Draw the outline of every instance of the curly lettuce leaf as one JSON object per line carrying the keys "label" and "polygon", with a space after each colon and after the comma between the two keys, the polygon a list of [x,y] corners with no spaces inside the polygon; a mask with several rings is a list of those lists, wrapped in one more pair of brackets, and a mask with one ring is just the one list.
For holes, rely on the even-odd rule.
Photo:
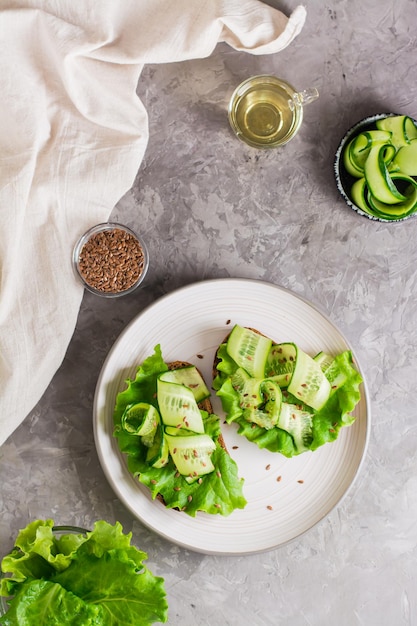
{"label": "curly lettuce leaf", "polygon": [[[53,534],[54,520],[36,520],[28,524],[26,528],[20,531],[15,542],[15,546],[9,555],[5,556],[2,561],[2,573],[13,573],[13,581],[22,581],[28,578],[47,578],[55,572],[62,570],[69,566],[76,550],[87,539],[82,535],[74,534],[60,538]],[[2,579],[0,589],[11,584],[10,579]]]}
{"label": "curly lettuce leaf", "polygon": [[289,433],[277,427],[268,430],[256,425],[254,428],[252,424],[243,418],[238,421],[239,427],[237,433],[245,437],[250,441],[256,444],[261,449],[266,449],[272,452],[278,452],[287,457],[297,456],[298,452],[293,439]]}
{"label": "curly lettuce leaf", "polygon": [[202,410],[205,431],[217,445],[211,459],[215,467],[215,471],[202,477],[199,481],[189,484],[177,471],[172,459],[162,468],[152,468],[146,461],[147,447],[141,444],[140,438],[121,429],[121,417],[127,405],[141,401],[151,404],[158,408],[156,397],[158,375],[168,369],[162,358],[160,346],[154,348],[154,354],[146,359],[138,369],[136,379],[127,381],[127,389],[118,394],[114,413],[114,434],[117,438],[120,450],[126,454],[129,471],[137,477],[140,482],[148,487],[154,499],[158,496],[162,496],[166,507],[178,509],[193,517],[200,511],[227,516],[234,510],[244,508],[247,502],[243,495],[243,479],[239,479],[237,465],[230,456],[221,446],[219,440],[221,433],[219,419],[217,415],[209,415]]}
{"label": "curly lettuce leaf", "polygon": [[103,626],[102,609],[99,605],[88,604],[72,593],[67,591],[58,584],[47,580],[29,579],[19,588],[11,604],[10,608],[2,619],[3,626],[33,626],[39,624],[48,624],[48,626]]}
{"label": "curly lettuce leaf", "polygon": [[[341,428],[351,425],[355,419],[351,414],[360,399],[360,385],[363,379],[353,365],[352,355],[350,351],[345,351],[335,357],[333,368],[344,374],[344,383],[332,393],[326,404],[317,412],[304,405],[296,398],[284,390],[285,402],[298,405],[304,410],[312,413],[313,437],[308,449],[313,451],[328,442],[334,441],[338,436]],[[280,453],[287,457],[295,456],[306,450],[298,450],[292,437],[289,433],[277,427],[267,430],[249,422],[243,417],[243,412],[240,406],[240,398],[238,393],[233,387],[230,380],[230,376],[233,372],[233,364],[223,344],[218,351],[217,356],[220,360],[217,366],[216,386],[217,394],[220,398],[227,422],[236,422],[239,426],[238,433],[257,445],[270,451]]]}
{"label": "curly lettuce leaf", "polygon": [[227,351],[227,344],[223,342],[219,347],[217,351],[217,357],[218,361],[216,367],[217,374],[214,378],[213,383],[213,388],[216,390],[221,389],[220,388],[227,378],[231,376],[236,370],[238,366],[233,359],[229,355]]}
{"label": "curly lettuce leaf", "polygon": [[57,575],[53,580],[66,589],[70,590],[85,602],[101,607],[101,625],[106,626],[114,626],[124,624],[150,624],[156,621],[163,621],[165,612],[165,595],[162,579],[154,577],[146,567],[139,567],[126,550],[112,550],[105,552],[100,558],[84,550],[77,556],[76,561],[66,570]]}
{"label": "curly lettuce leaf", "polygon": [[315,414],[313,421],[313,441],[311,445],[313,451],[325,443],[333,441],[338,437],[341,427],[350,426],[355,420],[351,413],[360,400],[360,386],[362,382],[362,378],[358,371],[354,368],[353,363],[352,355],[350,351],[346,351],[335,357],[334,364],[346,375],[346,380],[342,386],[330,397],[328,401],[320,411]]}
{"label": "curly lettuce leaf", "polygon": [[126,407],[130,404],[134,404],[138,402],[138,398],[143,398],[143,401],[153,405],[158,408],[156,399],[157,379],[160,374],[168,370],[168,366],[163,359],[160,345],[158,344],[154,349],[154,354],[146,358],[142,364],[137,370],[135,379],[126,381],[127,385],[126,389],[117,395],[113,418],[116,429],[117,431],[121,423],[121,418]]}
{"label": "curly lettuce leaf", "polygon": [[[49,541],[53,520],[37,520],[20,532],[14,550],[2,560],[2,570],[9,573],[10,577],[2,579],[8,583],[1,586],[1,595],[14,596],[9,602],[10,607],[2,621],[6,626],[34,626],[40,624],[90,626],[106,626],[127,625],[147,626],[156,622],[165,622],[167,618],[167,605],[163,579],[153,575],[144,564],[148,554],[131,545],[131,534],[124,535],[122,527],[118,522],[113,526],[104,521],[95,522],[94,530],[85,534],[55,536]],[[45,573],[39,577],[35,575],[35,570],[26,567],[27,563],[31,563],[31,555],[38,566],[39,558],[46,562]],[[18,549],[23,555],[22,546],[28,558],[20,562],[16,555]],[[67,557],[67,566],[63,567],[59,555]],[[54,567],[59,562],[59,568]]]}
{"label": "curly lettuce leaf", "polygon": [[216,394],[221,398],[222,407],[225,413],[227,423],[230,423],[239,419],[243,413],[240,403],[240,397],[232,385],[231,379],[227,377]]}

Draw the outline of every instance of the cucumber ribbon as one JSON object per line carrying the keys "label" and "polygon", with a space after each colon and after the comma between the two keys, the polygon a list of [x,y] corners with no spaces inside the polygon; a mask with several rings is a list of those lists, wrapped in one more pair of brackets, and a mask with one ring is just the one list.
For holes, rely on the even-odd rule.
{"label": "cucumber ribbon", "polygon": [[412,118],[403,115],[384,118],[376,122],[377,129],[362,132],[348,142],[343,154],[343,163],[346,170],[356,180],[351,186],[351,199],[363,212],[372,217],[387,220],[395,220],[409,216],[417,211],[417,126]]}
{"label": "cucumber ribbon", "polygon": [[129,404],[126,408],[121,418],[122,427],[126,432],[140,436],[152,436],[156,433],[157,426],[160,422],[160,416],[155,407],[147,403],[142,402],[134,404]]}

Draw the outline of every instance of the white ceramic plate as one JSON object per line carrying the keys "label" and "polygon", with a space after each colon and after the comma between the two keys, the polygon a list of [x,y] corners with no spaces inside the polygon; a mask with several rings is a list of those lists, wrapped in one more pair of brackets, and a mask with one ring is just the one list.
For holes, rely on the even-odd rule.
{"label": "white ceramic plate", "polygon": [[[148,356],[153,354],[154,346],[160,343],[165,361],[184,360],[198,365],[209,384],[215,350],[235,323],[256,328],[277,342],[292,341],[312,355],[322,350],[335,353],[351,348],[331,321],[310,304],[288,291],[268,283],[242,279],[220,279],[197,283],[180,289],[161,298],[136,317],[127,327],[113,346],[101,371],[96,390],[94,408],[94,433],[99,459],[109,482],[120,499],[142,523],[170,541],[187,548],[209,554],[250,554],[275,548],[299,536],[325,517],[342,500],[359,472],[367,446],[370,421],[366,385],[362,390],[362,398],[355,410],[356,420],[352,426],[342,430],[336,442],[324,446],[314,453],[308,452],[291,459],[258,448],[236,433],[236,426],[223,425],[222,430],[228,450],[238,464],[240,476],[245,479],[244,493],[248,503],[245,509],[236,511],[227,517],[202,513],[193,518],[174,510],[169,510],[157,501],[152,500],[146,488],[129,473],[124,456],[119,451],[116,439],[112,437],[112,415],[117,393],[125,388],[126,379],[135,377],[137,366]],[[222,416],[220,401],[213,397],[215,412]]]}

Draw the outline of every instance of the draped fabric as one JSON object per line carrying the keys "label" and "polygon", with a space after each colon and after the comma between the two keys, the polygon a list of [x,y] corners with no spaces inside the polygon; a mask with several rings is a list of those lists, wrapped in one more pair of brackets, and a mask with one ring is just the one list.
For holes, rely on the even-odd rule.
{"label": "draped fabric", "polygon": [[113,207],[133,184],[148,142],[147,113],[135,92],[144,64],[169,62],[209,56],[219,42],[225,42],[236,49],[256,54],[275,54],[288,45],[300,31],[305,21],[305,9],[299,5],[289,17],[257,0],[111,0],[74,2],[70,0],[3,0],[0,12],[0,72],[2,88],[0,109],[0,446],[37,403],[62,361],[75,327],[83,292],[74,277],[71,264],[71,253],[75,240],[90,226],[107,220]]}

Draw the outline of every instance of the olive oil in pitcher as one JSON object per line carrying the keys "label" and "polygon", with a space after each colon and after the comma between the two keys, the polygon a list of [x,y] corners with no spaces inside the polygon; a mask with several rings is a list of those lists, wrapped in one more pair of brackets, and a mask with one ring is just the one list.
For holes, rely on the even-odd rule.
{"label": "olive oil in pitcher", "polygon": [[249,79],[240,85],[235,91],[231,99],[229,107],[229,121],[236,135],[242,140],[255,147],[273,147],[285,144],[296,134],[301,125],[303,117],[303,104],[319,97],[317,90],[309,90],[300,94],[290,85],[284,81],[273,76],[258,76]]}

